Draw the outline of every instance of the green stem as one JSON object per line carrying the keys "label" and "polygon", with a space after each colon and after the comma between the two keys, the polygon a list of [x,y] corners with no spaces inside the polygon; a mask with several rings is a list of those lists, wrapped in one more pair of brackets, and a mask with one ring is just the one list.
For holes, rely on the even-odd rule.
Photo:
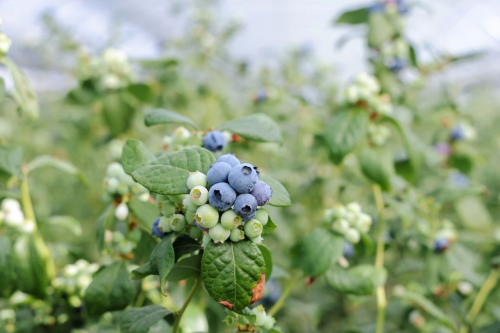
{"label": "green stem", "polygon": [[[377,208],[379,223],[377,233],[377,246],[375,263],[375,267],[379,268],[383,268],[384,264],[384,232],[385,228],[384,209],[384,205],[382,193],[379,185],[374,183],[373,187],[373,191]],[[377,299],[377,318],[376,333],[381,333],[383,332],[385,317],[385,312],[387,305],[385,290],[384,285],[378,287],[376,291]]]}
{"label": "green stem", "polygon": [[143,284],[141,279],[140,284],[140,289],[139,294],[134,305],[136,307],[141,307],[144,302],[146,298],[146,294],[143,289]]}
{"label": "green stem", "polygon": [[[499,275],[499,269],[492,269],[488,277],[482,286],[473,303],[469,311],[466,316],[466,324],[472,324],[475,318],[482,308],[484,304],[490,293],[496,285],[498,281]],[[468,328],[464,325],[461,329],[461,332],[465,333],[468,332]]]}
{"label": "green stem", "polygon": [[282,308],[285,302],[285,301],[291,292],[293,288],[298,281],[298,278],[292,278],[281,295],[278,300],[268,312],[267,311],[268,315],[273,316]]}
{"label": "green stem", "polygon": [[196,281],[187,298],[180,310],[176,312],[176,318],[174,324],[173,333],[178,333],[179,331],[180,324],[183,314],[188,306],[202,281],[201,276],[196,280]]}
{"label": "green stem", "polygon": [[25,216],[27,220],[31,220],[35,224],[35,228],[37,226],[36,221],[36,220],[30,196],[28,181],[28,170],[26,166],[24,166],[23,169],[23,177],[24,175],[21,185],[21,202]]}

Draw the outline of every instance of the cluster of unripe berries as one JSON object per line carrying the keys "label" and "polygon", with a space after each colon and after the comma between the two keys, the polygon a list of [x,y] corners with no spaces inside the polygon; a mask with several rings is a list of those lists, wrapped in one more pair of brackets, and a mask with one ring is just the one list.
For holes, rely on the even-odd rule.
{"label": "cluster of unripe berries", "polygon": [[113,198],[124,196],[129,194],[138,196],[139,199],[143,201],[147,201],[150,195],[149,191],[143,186],[140,184],[135,182],[132,177],[125,173],[124,169],[120,163],[115,162],[110,164],[107,168],[107,173],[105,178],[103,182],[103,185],[108,195],[109,195]]}
{"label": "cluster of unripe berries", "polygon": [[34,231],[35,227],[34,221],[26,220],[20,204],[17,200],[11,198],[7,198],[1,201],[0,208],[0,226],[3,222],[8,226],[16,229],[21,232],[26,233],[30,233]]}
{"label": "cluster of unripe berries", "polygon": [[382,124],[374,123],[370,123],[368,127],[368,136],[370,140],[374,145],[379,146],[383,146],[387,140],[390,136],[390,130],[388,126]]}
{"label": "cluster of unripe berries", "polygon": [[354,81],[345,91],[345,97],[348,102],[352,104],[366,103],[366,107],[377,114],[384,115],[388,115],[392,113],[392,105],[390,102],[390,97],[385,94],[380,94],[381,86],[375,77],[371,76],[363,72],[357,75]]}
{"label": "cluster of unripe berries", "polygon": [[264,329],[268,330],[272,329],[275,323],[275,319],[270,315],[267,314],[264,307],[260,305],[251,310],[252,314],[256,316],[255,326],[261,327]]}
{"label": "cluster of unripe berries", "polygon": [[99,269],[99,265],[95,263],[90,263],[85,260],[81,259],[73,264],[65,265],[63,272],[56,278],[52,282],[52,284],[55,289],[65,293],[69,295],[68,302],[74,307],[79,307],[83,304],[81,300],[85,293],[85,291],[92,281],[92,275]]}
{"label": "cluster of unripe berries", "polygon": [[272,189],[264,182],[259,180],[259,173],[256,167],[247,163],[241,163],[233,154],[227,154],[220,157],[216,163],[212,164],[206,175],[200,172],[192,172],[187,181],[187,185],[190,190],[190,194],[176,197],[175,200],[182,200],[181,212],[175,214],[175,205],[171,205],[167,202],[163,203],[162,212],[164,216],[154,221],[152,233],[161,238],[167,233],[173,231],[178,232],[183,231],[187,224],[194,225],[207,234],[203,237],[205,245],[210,239],[217,243],[223,242],[229,239],[234,242],[238,242],[246,237],[257,243],[261,243],[263,227],[267,224],[269,216],[264,206],[268,203],[272,195]]}
{"label": "cluster of unripe berries", "polygon": [[325,211],[325,221],[328,223],[332,223],[332,229],[336,232],[343,235],[348,242],[354,244],[358,243],[362,234],[368,233],[372,224],[372,220],[371,216],[362,212],[361,207],[357,202],[353,202],[346,205],[337,204],[332,208]]}

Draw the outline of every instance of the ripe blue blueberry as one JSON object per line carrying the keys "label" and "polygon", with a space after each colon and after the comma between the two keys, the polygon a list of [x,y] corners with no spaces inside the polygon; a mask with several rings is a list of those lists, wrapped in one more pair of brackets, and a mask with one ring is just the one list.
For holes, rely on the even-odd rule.
{"label": "ripe blue blueberry", "polygon": [[249,193],[251,194],[256,198],[258,206],[262,206],[266,205],[269,201],[271,197],[273,192],[270,186],[266,184],[266,183],[262,181],[258,181],[255,186],[253,190]]}
{"label": "ripe blue blueberry", "polygon": [[152,235],[153,235],[161,239],[162,239],[165,237],[165,233],[158,227],[159,221],[160,223],[160,218],[157,218],[154,222],[152,228],[152,232],[151,230]]}
{"label": "ripe blue blueberry", "polygon": [[465,134],[463,128],[459,126],[457,126],[452,130],[451,135],[451,139],[454,141],[459,141],[464,139],[465,138]]}
{"label": "ripe blue blueberry", "polygon": [[226,147],[227,141],[224,135],[219,131],[212,131],[208,133],[207,133],[204,138],[203,140],[203,144],[205,148],[213,152],[215,152],[220,151]]}
{"label": "ripe blue blueberry", "polygon": [[219,211],[225,211],[229,209],[233,204],[236,198],[236,193],[229,184],[222,182],[223,183],[218,183],[214,185],[210,188],[209,195],[209,204]]}
{"label": "ripe blue blueberry", "polygon": [[257,210],[257,203],[256,198],[249,194],[240,194],[236,199],[234,203],[234,209],[237,214],[242,217],[243,221],[247,222],[254,218]]}
{"label": "ripe blue blueberry", "polygon": [[435,240],[435,243],[434,252],[438,253],[442,253],[446,251],[448,249],[449,243],[447,239],[443,238],[439,238]]}
{"label": "ripe blue blueberry", "polygon": [[346,241],[345,240],[343,247],[343,256],[347,259],[352,258],[354,255],[354,246],[350,243]]}
{"label": "ripe blue blueberry", "polygon": [[231,186],[236,192],[241,193],[250,193],[254,188],[258,180],[258,175],[257,168],[250,164],[244,163],[245,164],[240,164],[232,168],[230,172],[228,177],[228,181]]}
{"label": "ripe blue blueberry", "polygon": [[223,182],[227,182],[229,174],[232,168],[231,165],[225,162],[219,162],[212,164],[207,174],[207,181],[209,185],[211,185]]}
{"label": "ripe blue blueberry", "polygon": [[233,167],[240,164],[240,161],[236,158],[234,154],[232,154],[228,153],[228,154],[223,155],[218,158],[217,162],[223,162],[227,163],[232,167]]}

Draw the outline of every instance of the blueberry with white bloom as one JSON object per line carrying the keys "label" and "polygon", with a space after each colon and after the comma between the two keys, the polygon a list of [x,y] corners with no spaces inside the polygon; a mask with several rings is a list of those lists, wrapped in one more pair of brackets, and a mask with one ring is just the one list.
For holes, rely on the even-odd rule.
{"label": "blueberry with white bloom", "polygon": [[255,187],[257,183],[259,175],[257,171],[257,168],[250,164],[245,163],[236,166],[232,168],[230,172],[228,177],[228,181],[231,186],[236,192],[241,193],[250,193]]}
{"label": "blueberry with white bloom", "polygon": [[225,183],[217,183],[211,187],[208,195],[210,204],[219,211],[225,211],[229,209],[233,205],[236,198],[236,193],[229,184]]}
{"label": "blueberry with white bloom", "polygon": [[208,172],[207,173],[207,183],[210,185],[228,181],[228,177],[232,167],[231,165],[225,162],[218,162],[213,164],[212,164]]}
{"label": "blueberry with white bloom", "polygon": [[207,149],[213,152],[215,152],[220,151],[226,147],[227,141],[224,135],[219,131],[212,131],[208,133],[204,136],[203,142],[203,146]]}
{"label": "blueberry with white bloom", "polygon": [[435,240],[434,248],[434,252],[437,253],[441,253],[445,252],[448,248],[449,244],[449,242],[447,239],[443,238],[439,238]]}
{"label": "blueberry with white bloom", "polygon": [[242,217],[243,221],[247,222],[254,218],[257,210],[257,203],[256,198],[249,194],[240,194],[236,199],[234,203],[234,209],[237,214]]}
{"label": "blueberry with white bloom", "polygon": [[250,193],[252,195],[256,198],[258,206],[262,206],[266,205],[269,201],[272,195],[273,191],[269,185],[262,181],[257,181],[257,182],[254,188]]}
{"label": "blueberry with white bloom", "polygon": [[223,155],[218,158],[217,162],[223,162],[227,163],[232,167],[233,167],[240,164],[240,161],[236,158],[234,154],[232,154],[228,153],[228,154]]}

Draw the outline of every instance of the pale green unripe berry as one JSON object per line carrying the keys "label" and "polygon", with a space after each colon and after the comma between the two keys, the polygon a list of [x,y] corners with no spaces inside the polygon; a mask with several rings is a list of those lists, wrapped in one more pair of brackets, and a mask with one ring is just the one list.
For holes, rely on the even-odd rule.
{"label": "pale green unripe berry", "polygon": [[123,234],[120,232],[116,231],[114,232],[113,233],[113,238],[112,236],[113,242],[113,243],[117,244],[123,242],[125,238]]}
{"label": "pale green unripe berry", "polygon": [[173,215],[174,213],[175,215],[175,205],[173,202],[166,200],[168,201],[164,201],[163,204],[161,211],[162,215],[168,217]]}
{"label": "pale green unripe berry", "polygon": [[228,230],[233,230],[237,227],[241,225],[242,218],[236,214],[234,210],[228,210],[222,214],[221,219],[221,223],[224,228]]}
{"label": "pale green unripe berry", "polygon": [[190,227],[188,231],[188,235],[194,239],[200,239],[203,235],[203,231],[197,227],[195,226],[191,227]]}
{"label": "pale green unripe berry", "polygon": [[230,234],[230,231],[222,227],[221,223],[217,223],[213,228],[210,228],[208,232],[210,236],[214,241],[216,243],[222,243],[229,238]]}
{"label": "pale green unripe berry", "polygon": [[197,209],[196,214],[194,218],[196,222],[205,228],[210,228],[214,227],[217,223],[219,219],[219,212],[209,204],[204,204],[206,205],[201,206]]}
{"label": "pale green unripe berry", "polygon": [[356,202],[352,202],[348,204],[347,203],[346,208],[347,210],[353,213],[358,214],[361,212],[361,206]]}
{"label": "pale green unripe berry", "polygon": [[190,174],[187,181],[187,185],[190,190],[197,186],[207,187],[207,179],[206,175],[198,171],[195,172],[190,172]]}
{"label": "pale green unripe berry", "polygon": [[173,202],[177,204],[181,205],[183,201],[188,195],[186,194],[180,194],[182,195],[178,195],[168,196],[168,199]]}
{"label": "pale green unripe berry", "polygon": [[209,233],[205,233],[203,236],[202,241],[202,245],[205,249],[206,248],[208,244],[212,241],[211,236],[210,237]]}
{"label": "pale green unripe berry", "polygon": [[164,202],[168,200],[168,197],[165,195],[157,194],[155,199],[155,203],[158,209],[161,210],[163,206]]}
{"label": "pale green unripe berry", "polygon": [[262,234],[263,228],[262,224],[257,220],[253,219],[248,222],[246,222],[244,227],[245,235],[250,238],[254,238],[258,237]]}
{"label": "pale green unripe berry", "polygon": [[124,171],[122,166],[120,163],[114,162],[115,163],[111,163],[107,168],[107,176],[112,177],[117,177],[122,174],[124,173]]}
{"label": "pale green unripe berry", "polygon": [[207,203],[208,199],[208,191],[205,187],[199,186],[197,186],[192,189],[190,193],[191,201],[194,205],[199,206],[201,206]]}
{"label": "pale green unripe berry", "polygon": [[258,209],[254,218],[255,219],[261,223],[264,227],[266,225],[268,221],[269,215],[266,209],[262,207],[263,208]]}
{"label": "pale green unripe berry", "polygon": [[195,217],[196,212],[187,211],[185,215],[186,221],[188,225],[195,225],[194,217]]}
{"label": "pale green unripe berry", "polygon": [[145,187],[138,183],[134,183],[131,187],[131,189],[132,193],[136,195],[144,193],[148,191]]}
{"label": "pale green unripe berry", "polygon": [[349,229],[350,228],[349,224],[346,220],[342,219],[338,219],[333,223],[332,228],[335,231],[341,234],[345,234]]}
{"label": "pale green unripe berry", "polygon": [[107,179],[107,190],[112,193],[116,192],[118,188],[119,184],[119,183],[118,179],[114,178],[111,178]]}
{"label": "pale green unripe berry", "polygon": [[236,228],[237,229],[233,229],[230,233],[230,240],[235,243],[241,240],[245,239],[245,234],[243,230]]}
{"label": "pale green unripe berry", "polygon": [[360,238],[360,234],[356,229],[352,228],[345,233],[345,237],[349,242],[353,244],[357,244],[359,242]]}
{"label": "pale green unripe berry", "polygon": [[128,185],[129,186],[131,186],[135,184],[135,182],[131,176],[125,173],[123,173],[118,176],[118,180],[122,183],[124,183]]}
{"label": "pale green unripe berry", "polygon": [[116,192],[121,195],[125,195],[129,193],[129,187],[128,185],[124,183],[120,183],[117,188],[117,190]]}
{"label": "pale green unripe berry", "polygon": [[176,232],[180,232],[180,231],[184,230],[184,229],[186,225],[186,220],[183,214],[174,214],[171,219],[170,225],[172,230]]}
{"label": "pale green unripe berry", "polygon": [[185,197],[187,198],[183,200],[183,208],[187,209],[185,210],[187,211],[196,212],[198,206],[193,203],[191,196]]}
{"label": "pale green unripe berry", "polygon": [[158,226],[164,233],[168,233],[172,232],[171,223],[170,225],[171,217],[168,217],[162,216],[160,219]]}
{"label": "pale green unripe berry", "polygon": [[249,239],[254,243],[257,244],[262,244],[263,238],[260,236],[257,237]]}
{"label": "pale green unripe berry", "polygon": [[128,241],[123,241],[125,242],[120,243],[118,247],[118,251],[122,254],[125,255],[132,252],[133,248],[133,246],[132,242]]}

